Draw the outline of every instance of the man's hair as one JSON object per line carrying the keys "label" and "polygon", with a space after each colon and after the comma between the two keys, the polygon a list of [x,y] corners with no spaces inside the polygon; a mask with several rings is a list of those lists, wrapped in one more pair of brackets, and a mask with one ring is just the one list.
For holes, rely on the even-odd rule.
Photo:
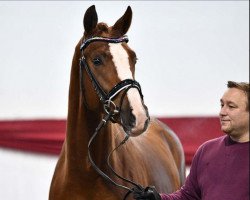
{"label": "man's hair", "polygon": [[249,110],[249,83],[245,82],[240,82],[228,81],[227,86],[229,88],[236,88],[243,91],[243,93],[244,91],[247,97],[247,104],[246,108],[248,112]]}

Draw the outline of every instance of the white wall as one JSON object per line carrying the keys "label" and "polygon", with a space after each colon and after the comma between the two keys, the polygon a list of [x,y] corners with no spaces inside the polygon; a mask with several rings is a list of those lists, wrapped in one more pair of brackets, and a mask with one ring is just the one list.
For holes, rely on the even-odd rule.
{"label": "white wall", "polygon": [[248,81],[249,51],[249,1],[144,1],[108,1],[104,2],[56,1],[51,2],[35,1],[1,2],[0,8],[0,119],[12,118],[65,118],[67,113],[67,100],[71,61],[75,46],[83,32],[82,20],[85,11],[90,5],[95,4],[100,21],[104,21],[111,25],[125,12],[127,6],[131,5],[133,12],[133,20],[131,28],[128,33],[130,40],[129,44],[136,52],[139,58],[137,66],[137,80],[141,83],[146,102],[152,115],[174,116],[183,115],[217,115],[219,107],[219,99],[226,88],[226,80]]}
{"label": "white wall", "polygon": [[18,152],[0,148],[0,196],[1,200],[44,200],[48,199],[49,189],[54,170],[57,160],[57,156],[51,156],[38,154],[34,154],[23,152]]}

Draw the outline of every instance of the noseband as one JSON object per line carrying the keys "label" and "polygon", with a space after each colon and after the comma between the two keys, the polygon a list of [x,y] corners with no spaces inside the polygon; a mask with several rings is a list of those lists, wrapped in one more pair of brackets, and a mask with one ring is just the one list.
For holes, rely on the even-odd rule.
{"label": "noseband", "polygon": [[[143,100],[143,96],[140,85],[138,82],[132,79],[127,79],[123,80],[116,85],[108,92],[103,89],[98,81],[95,77],[90,68],[83,54],[83,52],[91,42],[98,42],[117,43],[128,42],[128,36],[124,36],[120,38],[93,37],[88,39],[81,44],[80,48],[82,55],[80,59],[80,83],[81,91],[84,93],[83,76],[82,71],[83,73],[83,68],[85,69],[99,98],[103,105],[105,110],[106,114],[96,129],[95,132],[90,139],[88,143],[88,157],[91,164],[98,174],[100,174],[103,178],[111,183],[117,187],[119,187],[128,191],[124,197],[124,200],[128,197],[128,195],[134,191],[134,188],[130,188],[123,185],[117,183],[113,180],[98,167],[93,160],[90,153],[90,147],[94,139],[103,126],[104,127],[109,120],[115,122],[113,116],[119,114],[120,112],[125,95],[130,88],[135,88],[138,90],[142,100]],[[130,134],[127,134],[123,141],[108,154],[107,163],[109,167],[114,174],[116,176],[120,179],[126,182],[131,184],[138,189],[142,191],[145,189],[142,186],[134,182],[123,177],[116,173],[110,164],[109,160],[112,153],[116,150],[128,140]],[[120,106],[118,108],[113,101],[114,98],[123,91],[120,102]],[[84,95],[85,101],[85,105],[88,104]]]}

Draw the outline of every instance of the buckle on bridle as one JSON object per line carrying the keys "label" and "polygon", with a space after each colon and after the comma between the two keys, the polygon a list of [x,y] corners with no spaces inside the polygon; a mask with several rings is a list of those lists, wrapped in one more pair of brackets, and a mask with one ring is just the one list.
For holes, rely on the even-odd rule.
{"label": "buckle on bridle", "polygon": [[118,113],[119,115],[119,110],[115,103],[111,100],[110,99],[106,101],[105,100],[104,106],[104,110],[106,113],[107,114],[113,116],[117,115]]}

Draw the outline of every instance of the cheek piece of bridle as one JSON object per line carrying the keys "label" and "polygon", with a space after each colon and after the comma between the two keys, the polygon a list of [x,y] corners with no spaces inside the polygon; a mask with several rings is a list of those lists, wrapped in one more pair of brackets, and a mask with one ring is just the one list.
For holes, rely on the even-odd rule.
{"label": "cheek piece of bridle", "polygon": [[[90,151],[90,147],[94,139],[103,126],[104,127],[109,120],[115,122],[114,116],[120,114],[121,109],[124,98],[128,90],[132,88],[136,88],[138,90],[143,102],[143,97],[140,85],[138,82],[132,79],[127,79],[120,82],[111,89],[108,93],[103,89],[98,81],[95,77],[90,68],[83,54],[83,52],[87,47],[90,43],[95,42],[120,43],[124,42],[128,42],[128,36],[124,36],[120,38],[93,37],[84,41],[81,46],[80,49],[82,53],[82,57],[80,59],[80,86],[84,97],[85,107],[87,104],[86,98],[84,93],[83,76],[83,68],[85,69],[99,98],[102,103],[104,107],[105,115],[102,120],[97,127],[94,134],[93,134],[88,143],[88,157],[90,162],[92,166],[96,171],[99,174],[106,180],[116,186],[128,191],[124,197],[124,200],[128,197],[129,194],[133,192],[135,188],[130,188],[123,185],[119,184],[113,180],[98,167],[93,160]],[[140,185],[134,182],[123,177],[116,173],[110,164],[110,158],[113,152],[117,150],[121,146],[129,139],[129,133],[126,133],[126,136],[122,142],[109,153],[107,159],[107,163],[109,167],[116,177],[126,182],[131,184],[136,187],[137,191],[141,189],[142,193],[145,189]],[[118,108],[113,100],[117,95],[122,92],[124,93],[121,95],[120,104]]]}

